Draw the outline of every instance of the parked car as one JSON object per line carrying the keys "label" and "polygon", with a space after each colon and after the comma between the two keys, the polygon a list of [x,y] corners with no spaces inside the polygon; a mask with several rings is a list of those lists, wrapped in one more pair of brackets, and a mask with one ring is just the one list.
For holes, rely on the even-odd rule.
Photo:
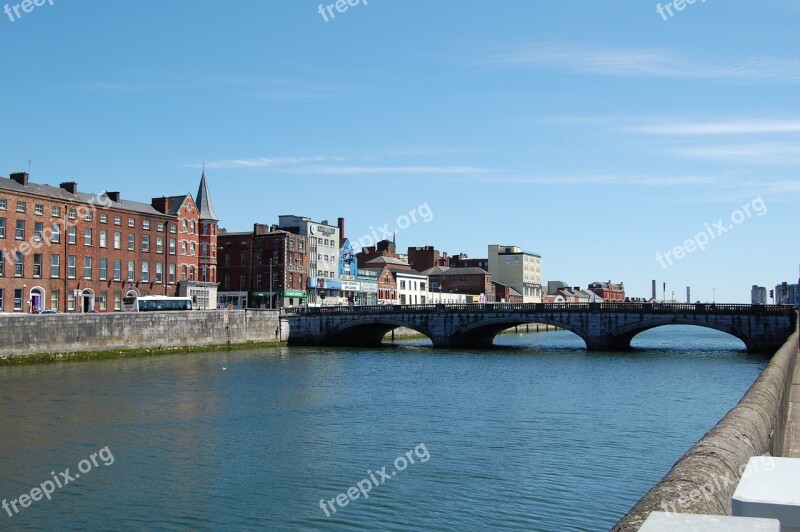
{"label": "parked car", "polygon": [[40,314],[58,314],[59,312],[58,310],[52,309],[47,309],[37,312]]}

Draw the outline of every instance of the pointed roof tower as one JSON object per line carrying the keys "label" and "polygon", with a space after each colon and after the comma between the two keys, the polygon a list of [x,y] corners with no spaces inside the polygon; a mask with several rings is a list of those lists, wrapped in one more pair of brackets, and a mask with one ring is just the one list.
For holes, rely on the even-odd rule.
{"label": "pointed roof tower", "polygon": [[218,222],[219,220],[213,207],[205,175],[204,168],[195,202],[199,212],[199,217],[200,221],[211,221]]}

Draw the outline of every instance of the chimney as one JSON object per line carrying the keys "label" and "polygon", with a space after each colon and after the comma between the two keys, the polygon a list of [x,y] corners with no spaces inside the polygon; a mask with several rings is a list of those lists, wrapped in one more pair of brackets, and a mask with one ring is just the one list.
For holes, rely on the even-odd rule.
{"label": "chimney", "polygon": [[345,233],[345,220],[343,217],[339,217],[338,220],[338,226],[340,233],[340,239],[343,240],[346,238]]}
{"label": "chimney", "polygon": [[75,182],[64,182],[60,184],[60,188],[61,188],[72,194],[77,194],[78,184]]}
{"label": "chimney", "polygon": [[26,172],[17,172],[10,175],[10,179],[14,181],[23,186],[28,186],[29,174]]}
{"label": "chimney", "polygon": [[166,196],[161,198],[153,198],[151,202],[151,206],[158,211],[162,213],[166,214],[168,210],[168,200]]}
{"label": "chimney", "polygon": [[112,201],[116,203],[120,202],[121,195],[120,197],[120,192],[107,192],[107,197]]}

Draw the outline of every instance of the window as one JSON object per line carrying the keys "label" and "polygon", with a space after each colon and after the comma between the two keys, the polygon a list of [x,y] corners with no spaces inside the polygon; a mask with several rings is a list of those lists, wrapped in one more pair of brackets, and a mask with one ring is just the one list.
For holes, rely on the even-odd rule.
{"label": "window", "polygon": [[148,220],[143,220],[142,223],[142,228],[145,230],[149,230],[150,228],[150,221]]}
{"label": "window", "polygon": [[187,243],[184,239],[182,242],[181,240],[181,255],[186,255],[187,253]]}
{"label": "window", "polygon": [[40,216],[44,214],[44,205],[42,204],[35,204],[34,209],[34,214],[36,215],[40,215]]}
{"label": "window", "polygon": [[51,278],[58,278],[60,275],[60,255],[56,254],[51,256]]}
{"label": "window", "polygon": [[68,212],[68,218],[73,220],[77,219],[77,210],[73,208],[70,208]]}
{"label": "window", "polygon": [[121,249],[121,232],[115,232],[114,235],[114,249],[118,249],[117,250]]}
{"label": "window", "polygon": [[116,311],[120,311],[121,309],[121,293],[119,292],[115,292],[114,295],[114,310]]}
{"label": "window", "polygon": [[207,243],[203,243],[202,245],[201,252],[201,256],[203,257],[207,257],[208,255],[208,245]]}
{"label": "window", "polygon": [[101,248],[106,248],[107,246],[107,230],[103,229],[100,230],[99,240],[99,244]]}
{"label": "window", "polygon": [[20,252],[16,252],[15,257],[15,276],[20,277],[24,277],[24,255]]}
{"label": "window", "polygon": [[168,269],[168,280],[170,284],[174,284],[176,281],[176,265],[174,264],[169,264]]}
{"label": "window", "polygon": [[160,254],[163,254],[164,248],[164,241],[163,237],[160,237],[160,236],[156,238],[156,252]]}
{"label": "window", "polygon": [[86,246],[92,246],[92,229],[85,229],[84,232],[84,242]]}
{"label": "window", "polygon": [[149,262],[145,261],[142,262],[142,267],[141,271],[142,275],[142,282],[149,282],[150,280],[149,267]]}
{"label": "window", "polygon": [[145,252],[149,252],[150,250],[150,239],[149,235],[142,235],[142,251]]}
{"label": "window", "polygon": [[2,289],[0,289],[0,312],[4,311],[4,290]]}
{"label": "window", "polygon": [[202,235],[208,235],[208,224],[206,223],[202,223],[201,227]]}
{"label": "window", "polygon": [[130,281],[134,281],[135,279],[135,272],[136,270],[135,265],[135,261],[131,260],[128,263],[127,280]]}
{"label": "window", "polygon": [[128,226],[132,228],[134,228],[136,224],[135,223],[135,219],[133,218],[129,218],[128,221]]}
{"label": "window", "polygon": [[114,262],[114,276],[113,280],[118,281],[122,280],[121,279],[121,260],[119,259],[115,259]]}
{"label": "window", "polygon": [[118,226],[121,225],[121,217],[119,216],[115,216],[114,219],[114,224]]}
{"label": "window", "polygon": [[67,310],[70,311],[74,311],[75,309],[75,296],[73,291],[69,290],[68,292],[67,290]]}
{"label": "window", "polygon": [[169,232],[174,234],[177,233],[177,225],[175,224],[170,224],[169,231]]}
{"label": "window", "polygon": [[96,303],[98,303],[101,310],[107,310],[107,291],[101,291],[100,294],[99,298],[97,299]]}
{"label": "window", "polygon": [[61,233],[59,224],[53,224],[52,229],[52,237],[51,242],[54,243],[59,243],[60,241],[60,237]]}
{"label": "window", "polygon": [[[5,276],[5,251],[1,250],[0,251],[0,276]],[[2,311],[2,307],[0,307],[0,311]]]}
{"label": "window", "polygon": [[176,253],[176,240],[171,238],[169,241],[169,254],[171,255],[175,255]]}
{"label": "window", "polygon": [[16,211],[19,213],[25,213],[26,211],[26,203],[23,201],[17,201],[16,204]]}
{"label": "window", "polygon": [[155,275],[155,282],[159,284],[163,283],[163,264],[159,262],[160,263],[156,263],[155,268],[156,266]]}
{"label": "window", "polygon": [[93,215],[91,211],[88,211],[84,216],[84,221],[89,222],[91,222],[93,219]]}
{"label": "window", "polygon": [[60,294],[59,290],[52,290],[51,293],[50,304],[51,302],[51,309],[56,310],[60,309]]}
{"label": "window", "polygon": [[16,223],[16,231],[15,235],[16,239],[20,240],[24,240],[25,236],[25,221],[23,220],[17,220]]}
{"label": "window", "polygon": [[40,278],[42,275],[42,266],[43,254],[33,254],[33,276]]}
{"label": "window", "polygon": [[129,232],[128,237],[128,250],[130,251],[134,251],[135,249],[135,234]]}
{"label": "window", "polygon": [[183,233],[188,232],[188,222],[186,218],[185,217],[182,221],[182,227],[181,229]]}
{"label": "window", "polygon": [[3,198],[0,198],[0,210],[7,210],[7,199]]}
{"label": "window", "polygon": [[107,270],[108,262],[106,258],[102,258],[100,259],[99,268],[99,279],[102,280],[107,280]]}
{"label": "window", "polygon": [[[182,264],[181,269],[181,281],[186,283],[188,275],[187,266]],[[244,284],[243,282],[242,285]]]}
{"label": "window", "polygon": [[43,237],[43,223],[41,222],[35,222],[34,235],[34,242],[38,242],[42,241]]}
{"label": "window", "polygon": [[53,217],[61,217],[61,207],[57,206],[53,206],[52,209],[52,213],[51,213]]}
{"label": "window", "polygon": [[192,242],[190,244],[190,254],[191,256],[195,256],[196,254],[196,249],[195,244],[196,243]]}
{"label": "window", "polygon": [[68,227],[68,243],[71,244],[76,244],[77,240],[77,229],[75,226],[72,226]]}
{"label": "window", "polygon": [[101,213],[99,219],[101,223],[107,223],[108,219],[108,218],[107,214],[103,213]]}
{"label": "window", "polygon": [[0,238],[5,238],[6,236],[6,218],[0,218]]}
{"label": "window", "polygon": [[72,255],[68,257],[68,278],[72,279],[76,278],[77,258],[76,256]]}
{"label": "window", "polygon": [[16,311],[20,311],[22,310],[22,306],[23,290],[21,289],[15,289],[14,292],[14,310]]}
{"label": "window", "polygon": [[92,258],[90,257],[85,257],[84,260],[84,278],[87,279],[91,279],[92,277]]}
{"label": "window", "polygon": [[165,226],[165,224],[161,222],[160,221],[157,225],[157,231],[160,232],[164,232]]}

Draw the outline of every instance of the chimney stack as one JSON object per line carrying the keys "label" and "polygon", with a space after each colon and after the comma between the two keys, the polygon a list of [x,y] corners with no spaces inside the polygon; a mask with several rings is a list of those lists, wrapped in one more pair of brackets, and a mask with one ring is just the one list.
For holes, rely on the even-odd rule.
{"label": "chimney stack", "polygon": [[161,198],[153,198],[151,202],[151,206],[156,210],[162,213],[166,214],[168,209],[168,200],[166,196]]}
{"label": "chimney stack", "polygon": [[26,172],[18,172],[10,174],[10,179],[14,181],[23,186],[27,186],[29,179],[29,174]]}
{"label": "chimney stack", "polygon": [[60,188],[61,188],[68,192],[72,194],[77,194],[78,184],[75,182],[63,182],[60,184]]}
{"label": "chimney stack", "polygon": [[107,197],[112,201],[116,203],[119,203],[121,198],[120,193],[121,192],[107,192]]}
{"label": "chimney stack", "polygon": [[343,240],[346,238],[345,233],[345,220],[343,217],[339,217],[338,220],[338,226],[340,233],[340,239]]}

